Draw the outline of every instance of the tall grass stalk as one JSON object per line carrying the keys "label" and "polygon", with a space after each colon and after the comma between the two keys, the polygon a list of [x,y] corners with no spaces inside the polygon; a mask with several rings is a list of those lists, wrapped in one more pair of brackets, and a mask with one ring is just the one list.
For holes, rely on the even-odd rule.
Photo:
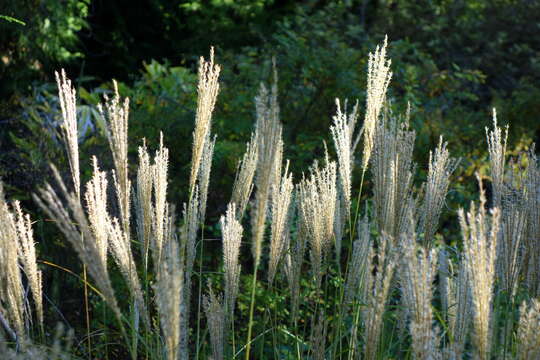
{"label": "tall grass stalk", "polygon": [[365,287],[361,301],[367,305],[362,311],[362,317],[364,328],[363,334],[364,342],[364,357],[369,360],[373,360],[377,358],[383,324],[383,316],[385,309],[395,268],[397,264],[397,251],[393,245],[394,241],[391,236],[383,233],[378,243],[373,243],[370,252],[367,265],[367,277]]}
{"label": "tall grass stalk", "polygon": [[428,176],[424,188],[424,197],[423,202],[419,211],[420,216],[418,228],[418,233],[423,235],[422,244],[431,249],[434,235],[438,225],[440,215],[450,183],[450,176],[455,170],[459,162],[457,160],[450,158],[447,148],[447,143],[443,142],[442,135],[435,151],[430,151],[429,160]]}
{"label": "tall grass stalk", "polygon": [[190,180],[190,189],[189,194],[193,194],[197,181],[205,148],[210,141],[211,121],[212,113],[216,102],[219,89],[219,85],[218,80],[220,72],[220,66],[214,63],[214,48],[210,49],[210,57],[207,62],[202,56],[199,61],[198,78],[198,92],[197,107],[195,123],[195,129],[193,133],[193,145],[191,169]]}
{"label": "tall grass stalk", "polygon": [[495,260],[500,220],[500,213],[497,208],[493,209],[491,215],[487,214],[485,208],[485,198],[480,181],[480,203],[478,210],[473,203],[470,210],[466,215],[461,208],[459,214],[461,230],[464,242],[465,268],[471,284],[473,311],[473,342],[475,346],[475,356],[482,360],[486,360],[490,357],[492,333],[494,324],[492,320],[493,302],[493,292],[495,276]]}
{"label": "tall grass stalk", "polygon": [[293,183],[292,174],[288,171],[289,163],[287,162],[282,178],[274,184],[272,191],[271,212],[271,227],[270,250],[268,277],[269,284],[272,284],[275,276],[278,270],[278,265],[280,264],[285,252],[289,247],[289,229],[290,211],[293,188]]}
{"label": "tall grass stalk", "polygon": [[224,344],[225,336],[226,318],[225,320],[226,309],[222,303],[221,298],[216,296],[210,287],[209,291],[209,295],[204,297],[203,301],[206,315],[208,320],[210,335],[212,346],[213,360],[224,360]]}
{"label": "tall grass stalk", "polygon": [[281,172],[281,167],[283,144],[281,139],[282,131],[282,126],[279,120],[277,73],[274,67],[274,80],[270,93],[262,83],[258,95],[255,99],[256,111],[256,126],[257,152],[258,156],[255,174],[255,184],[256,192],[252,218],[252,253],[254,261],[248,329],[246,344],[246,360],[250,358],[251,342],[257,273],[259,266],[266,223],[268,200],[271,188]]}
{"label": "tall grass stalk", "polygon": [[225,277],[225,297],[224,304],[226,310],[226,319],[231,322],[234,318],[234,314],[235,304],[238,292],[241,267],[239,263],[239,256],[241,241],[243,230],[242,226],[236,217],[236,212],[234,204],[229,204],[226,215],[221,217],[220,223],[223,239],[223,257]]}
{"label": "tall grass stalk", "polygon": [[361,135],[361,130],[357,135],[355,140],[353,140],[356,124],[358,117],[358,101],[349,115],[347,112],[347,101],[345,101],[344,110],[342,113],[340,102],[336,98],[336,114],[333,118],[333,124],[330,128],[338,159],[339,187],[340,193],[337,199],[336,210],[335,234],[336,240],[336,258],[339,268],[341,268],[341,244],[344,227],[348,223],[352,241],[351,204],[352,178],[352,172],[355,160],[354,153]]}
{"label": "tall grass stalk", "polygon": [[[37,262],[36,248],[34,241],[34,235],[32,227],[32,222],[29,215],[23,212],[20,202],[14,201],[12,205],[12,218],[17,236],[17,256],[21,264],[31,290],[37,314],[37,318],[42,338],[44,335],[44,317],[43,302],[42,279],[42,271],[38,269]],[[5,201],[1,183],[0,184],[0,202],[4,202],[1,206],[5,209]],[[9,226],[9,224],[5,224],[2,226]]]}
{"label": "tall grass stalk", "polygon": [[351,232],[351,244],[353,238],[352,231],[356,229],[359,213],[360,201],[364,179],[371,157],[374,146],[374,138],[381,111],[386,100],[386,94],[392,75],[390,68],[392,62],[386,58],[387,44],[387,37],[386,35],[382,46],[377,46],[376,50],[368,55],[368,61],[366,95],[367,93],[365,111],[364,122],[357,139],[354,144],[353,149],[355,149],[361,135],[363,140],[362,172],[357,199],[354,222],[350,228]]}
{"label": "tall grass stalk", "polygon": [[[0,247],[2,251],[0,251],[0,301],[0,315],[2,315],[2,323],[18,344],[24,341],[27,336],[25,325],[26,320],[25,316],[24,289],[22,281],[22,276],[19,270],[17,250],[18,252],[18,246],[19,236],[14,216],[5,199],[3,184],[0,183]],[[8,324],[12,324],[12,329]]]}
{"label": "tall grass stalk", "polygon": [[415,359],[443,359],[439,349],[440,340],[438,327],[433,327],[434,317],[432,308],[433,290],[433,285],[437,260],[437,254],[435,250],[428,251],[422,247],[417,248],[414,227],[414,218],[410,217],[409,231],[401,236],[401,263],[400,268],[401,272],[399,277],[402,291],[404,304],[408,310],[410,321],[409,327],[412,340],[412,351]]}
{"label": "tall grass stalk", "polygon": [[[60,102],[62,115],[62,127],[64,138],[64,144],[66,148],[68,156],[74,189],[79,201],[81,197],[80,190],[80,171],[79,158],[77,113],[76,102],[76,90],[72,87],[71,82],[67,77],[64,69],[62,69],[60,74],[55,71],[55,76],[58,89],[58,97]],[[83,264],[84,296],[84,302],[87,334],[88,354],[89,360],[91,356],[90,321],[90,314],[88,300],[87,273],[86,264]]]}
{"label": "tall grass stalk", "polygon": [[299,214],[302,225],[306,230],[310,247],[310,257],[312,265],[312,275],[315,281],[316,289],[321,290],[322,275],[324,274],[323,259],[327,257],[332,245],[332,240],[334,236],[334,221],[336,198],[337,197],[336,178],[337,174],[336,163],[328,161],[323,167],[319,167],[318,163],[314,164],[310,171],[310,177],[304,178],[298,186],[299,208]]}
{"label": "tall grass stalk", "polygon": [[258,149],[259,149],[257,137],[258,133],[256,132],[251,134],[251,139],[246,146],[246,150],[242,159],[239,163],[233,187],[230,203],[234,203],[236,206],[236,213],[239,220],[242,219],[249,200],[254,187],[253,180],[257,166],[258,160]]}

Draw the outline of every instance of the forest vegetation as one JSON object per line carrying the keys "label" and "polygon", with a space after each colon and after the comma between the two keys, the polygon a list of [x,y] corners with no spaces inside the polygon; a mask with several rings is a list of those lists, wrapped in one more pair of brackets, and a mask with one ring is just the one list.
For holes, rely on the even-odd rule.
{"label": "forest vegetation", "polygon": [[535,144],[540,138],[540,74],[539,3],[510,0],[429,2],[368,0],[295,2],[291,1],[147,1],[130,8],[121,1],[73,0],[9,1],[0,6],[0,93],[0,357],[11,359],[440,359],[540,359],[540,164]]}

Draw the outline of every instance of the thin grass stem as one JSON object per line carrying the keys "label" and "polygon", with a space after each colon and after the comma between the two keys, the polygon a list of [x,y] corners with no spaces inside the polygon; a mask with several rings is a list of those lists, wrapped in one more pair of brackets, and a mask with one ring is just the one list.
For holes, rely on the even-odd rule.
{"label": "thin grass stem", "polygon": [[255,292],[257,277],[257,272],[258,264],[255,264],[254,269],[252,280],[251,298],[250,307],[249,319],[247,339],[245,347],[246,349],[246,353],[245,359],[247,360],[251,359],[249,357],[251,348],[252,338],[251,340],[252,332],[253,320],[254,308],[255,296]]}

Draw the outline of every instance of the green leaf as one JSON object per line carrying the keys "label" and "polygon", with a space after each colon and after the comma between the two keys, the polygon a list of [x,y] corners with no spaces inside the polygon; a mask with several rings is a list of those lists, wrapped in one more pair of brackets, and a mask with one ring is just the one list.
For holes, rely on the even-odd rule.
{"label": "green leaf", "polygon": [[9,22],[13,22],[19,24],[23,26],[26,26],[26,23],[22,21],[12,17],[5,15],[0,15],[0,19],[3,19]]}

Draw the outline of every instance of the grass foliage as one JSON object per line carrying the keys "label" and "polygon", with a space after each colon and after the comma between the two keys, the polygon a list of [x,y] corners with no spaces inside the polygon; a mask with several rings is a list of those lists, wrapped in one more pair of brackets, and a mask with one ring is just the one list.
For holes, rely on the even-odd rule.
{"label": "grass foliage", "polygon": [[[255,100],[255,125],[244,155],[239,161],[231,198],[218,224],[220,239],[205,237],[207,199],[222,191],[209,186],[216,135],[212,131],[212,115],[218,97],[220,69],[212,48],[209,59],[200,58],[195,119],[187,201],[177,206],[169,202],[169,152],[161,134],[156,152],[148,150],[155,139],[142,140],[135,162],[128,152],[129,99],[121,99],[116,83],[113,97],[105,97],[99,111],[104,124],[114,166],[106,171],[98,158],[80,158],[77,119],[77,95],[65,72],[56,75],[62,115],[62,137],[69,162],[69,173],[53,166],[54,181],[35,191],[33,197],[75,251],[83,265],[85,334],[72,334],[59,329],[53,342],[46,318],[46,292],[42,288],[42,273],[34,243],[34,225],[17,201],[9,202],[0,186],[0,354],[7,359],[105,358],[158,359],[398,359],[535,359],[540,357],[540,166],[533,146],[510,159],[507,149],[508,130],[499,126],[494,109],[492,127],[486,130],[490,178],[478,179],[478,200],[456,214],[461,230],[461,242],[454,246],[446,245],[439,232],[439,221],[458,161],[451,157],[448,145],[441,136],[438,146],[430,152],[425,181],[419,185],[413,155],[416,133],[412,130],[410,108],[404,114],[393,114],[386,96],[392,75],[386,40],[368,57],[366,106],[336,100],[337,108],[329,130],[333,142],[305,174],[292,174],[282,138],[276,68],[272,84],[262,84]],[[203,253],[218,240],[223,257],[209,266]],[[93,172],[85,184],[79,163],[91,161]],[[359,183],[353,173],[362,174]]]}

